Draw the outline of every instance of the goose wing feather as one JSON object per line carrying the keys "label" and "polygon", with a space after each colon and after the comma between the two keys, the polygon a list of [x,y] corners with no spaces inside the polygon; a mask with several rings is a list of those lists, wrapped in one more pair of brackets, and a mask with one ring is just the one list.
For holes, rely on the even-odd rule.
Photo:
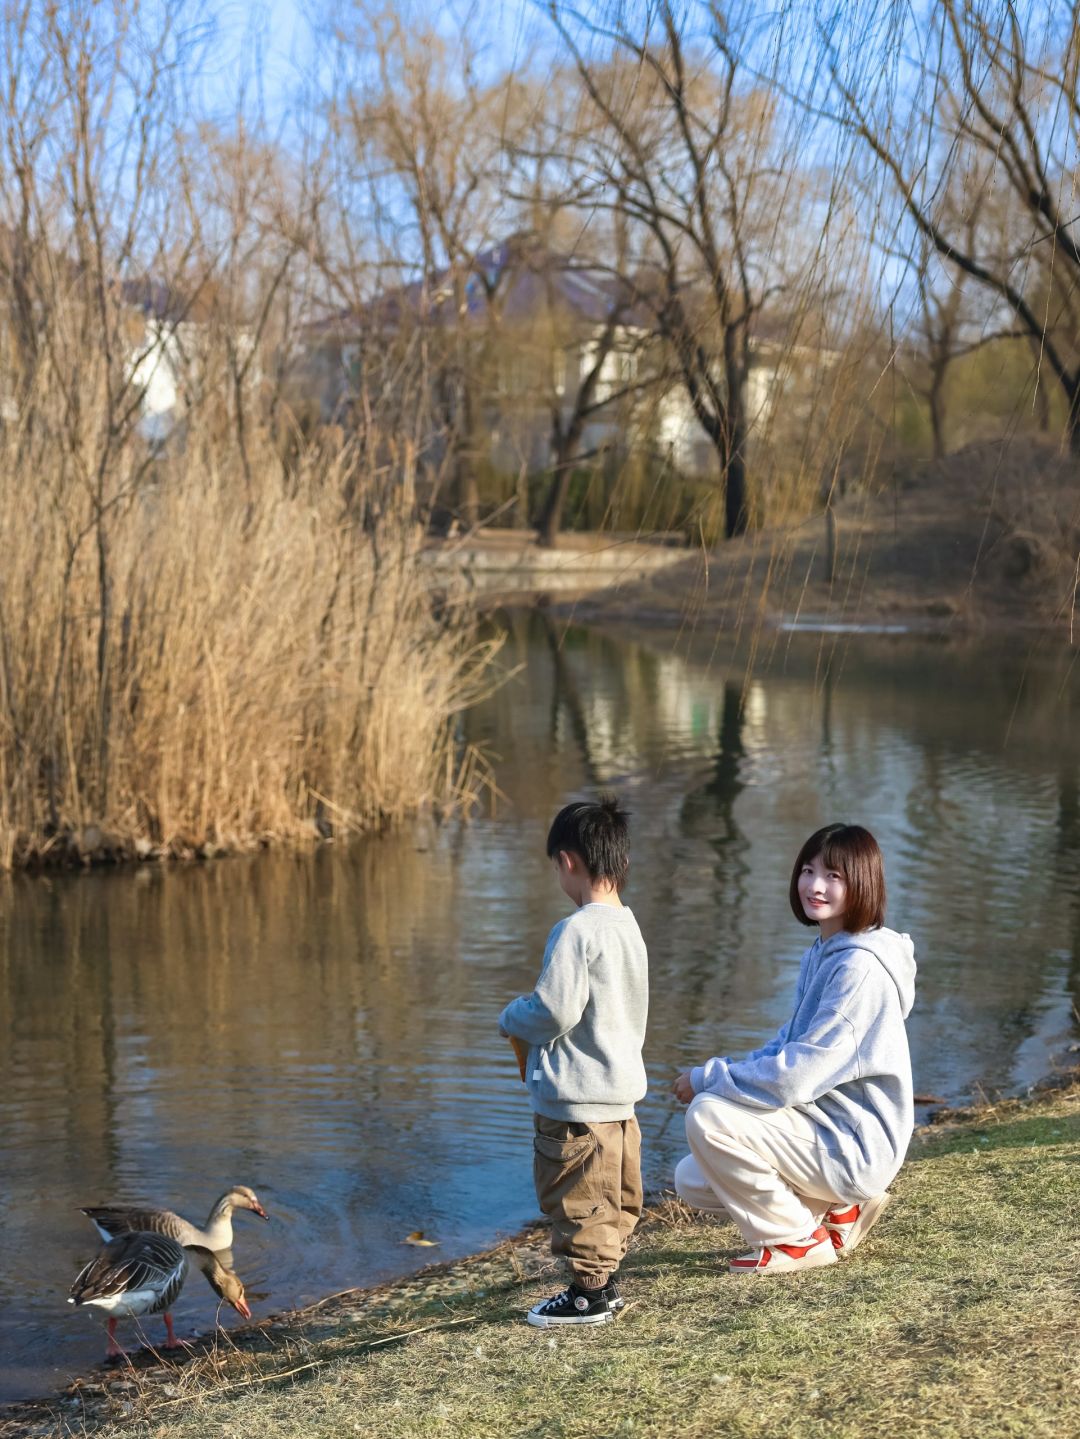
{"label": "goose wing feather", "polygon": [[149,1232],[132,1232],[111,1240],[97,1257],[84,1267],[72,1286],[71,1297],[76,1304],[138,1292],[152,1292],[158,1301],[155,1307],[167,1308],[182,1286],[187,1271],[187,1258],[180,1245],[165,1235]]}
{"label": "goose wing feather", "polygon": [[165,1235],[181,1243],[189,1236],[192,1226],[180,1216],[171,1211],[151,1209],[127,1209],[107,1206],[103,1207],[86,1207],[81,1210],[95,1225],[101,1233],[111,1239],[120,1234],[132,1232],[151,1232]]}

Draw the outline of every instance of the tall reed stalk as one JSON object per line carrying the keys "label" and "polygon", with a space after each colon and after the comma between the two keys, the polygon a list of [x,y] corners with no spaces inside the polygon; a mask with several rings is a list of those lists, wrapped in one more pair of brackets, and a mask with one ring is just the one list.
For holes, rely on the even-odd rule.
{"label": "tall reed stalk", "polygon": [[287,471],[267,445],[258,456],[259,485],[247,492],[234,446],[189,443],[133,480],[131,471],[112,477],[113,502],[99,515],[80,484],[52,485],[19,460],[19,437],[9,431],[0,496],[0,613],[0,863],[6,867],[98,853],[181,853],[377,826],[454,797],[452,719],[479,680],[488,652],[473,645],[467,629],[436,620],[416,562],[417,530],[349,447],[329,461],[312,449]]}

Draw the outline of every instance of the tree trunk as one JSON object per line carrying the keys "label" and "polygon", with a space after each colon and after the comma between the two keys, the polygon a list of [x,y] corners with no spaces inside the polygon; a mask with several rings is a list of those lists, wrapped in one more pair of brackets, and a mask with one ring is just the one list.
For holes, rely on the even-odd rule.
{"label": "tree trunk", "polygon": [[830,589],[835,581],[837,540],[835,512],[830,494],[826,501],[825,517],[826,539],[825,568],[825,580]]}
{"label": "tree trunk", "polygon": [[725,436],[726,455],[722,455],[725,485],[725,537],[729,539],[745,534],[748,526],[746,457],[747,432],[745,410],[745,392],[746,366],[743,337],[736,333],[736,326],[730,325],[725,330],[724,349],[726,388],[726,415],[722,417]]}
{"label": "tree trunk", "polygon": [[455,438],[456,449],[455,466],[455,501],[460,520],[469,529],[475,528],[479,519],[479,495],[476,474],[476,454],[475,397],[471,380],[464,372],[461,377],[462,399],[460,418],[461,429]]}
{"label": "tree trunk", "polygon": [[99,508],[96,524],[98,594],[100,608],[97,653],[97,668],[99,711],[98,716],[98,781],[96,798],[98,810],[97,817],[103,825],[108,819],[110,758],[111,694],[109,667],[109,635],[111,619],[111,593],[108,549],[104,518]]}
{"label": "tree trunk", "polygon": [[557,403],[553,405],[551,446],[555,459],[554,471],[537,524],[538,542],[541,547],[554,548],[562,525],[562,515],[572,479],[572,470],[585,426],[585,411],[591,400],[599,367],[599,361],[579,393],[577,405],[569,424],[564,430],[563,418]]}
{"label": "tree trunk", "polygon": [[944,390],[946,374],[945,364],[932,363],[930,385],[927,393],[932,435],[932,452],[935,460],[942,460],[947,453],[945,443],[945,395]]}
{"label": "tree trunk", "polygon": [[238,446],[247,494],[251,497],[253,489],[253,477],[247,448],[246,429],[246,420],[241,384],[236,385],[236,430]]}
{"label": "tree trunk", "polygon": [[727,464],[725,495],[725,537],[730,539],[740,536],[747,530],[746,483],[746,468],[741,447],[734,450]]}
{"label": "tree trunk", "polygon": [[560,448],[556,452],[555,468],[537,524],[538,544],[545,548],[555,548],[561,528],[563,511],[568,494],[572,476],[573,455]]}
{"label": "tree trunk", "polygon": [[1075,377],[1069,377],[1068,383],[1063,378],[1063,382],[1068,399],[1068,407],[1066,420],[1065,431],[1071,453],[1075,456],[1080,456],[1080,381]]}

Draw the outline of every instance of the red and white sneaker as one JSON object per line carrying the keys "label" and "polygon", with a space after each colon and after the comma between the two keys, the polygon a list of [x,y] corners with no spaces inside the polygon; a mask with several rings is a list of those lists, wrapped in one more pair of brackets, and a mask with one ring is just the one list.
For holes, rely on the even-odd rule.
{"label": "red and white sneaker", "polygon": [[825,1215],[823,1223],[830,1236],[838,1257],[844,1257],[858,1245],[881,1216],[891,1199],[891,1195],[886,1192],[862,1203],[853,1205],[843,1210],[831,1210]]}
{"label": "red and white sneaker", "polygon": [[832,1244],[829,1232],[820,1225],[811,1235],[794,1243],[765,1246],[730,1261],[729,1272],[736,1275],[785,1273],[825,1266],[837,1262],[837,1253]]}

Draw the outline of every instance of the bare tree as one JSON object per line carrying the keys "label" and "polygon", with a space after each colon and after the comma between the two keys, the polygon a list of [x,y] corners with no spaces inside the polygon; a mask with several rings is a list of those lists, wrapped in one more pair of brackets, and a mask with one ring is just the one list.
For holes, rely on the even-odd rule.
{"label": "bare tree", "polygon": [[[182,355],[181,380],[188,388],[188,403],[216,402],[222,394],[249,496],[255,484],[248,432],[264,418],[251,412],[260,408],[272,419],[279,407],[292,354],[291,337],[294,321],[304,311],[324,183],[323,154],[314,149],[294,159],[277,145],[253,133],[240,115],[232,132],[204,125],[201,137],[206,163],[191,179],[193,209],[199,216],[200,248],[185,272],[174,276],[169,311],[184,313],[194,306],[202,323],[197,327],[179,325],[176,338]],[[221,359],[224,374],[213,373],[207,362],[210,349]]]}
{"label": "bare tree", "polygon": [[[930,419],[933,457],[940,459],[947,453],[947,406],[949,374],[955,362],[998,340],[1016,338],[1017,331],[996,325],[992,302],[981,287],[973,286],[968,273],[945,262],[923,233],[915,236],[915,250],[896,256],[914,267],[917,302],[915,329],[916,357],[909,378],[914,389],[925,399]],[[960,212],[951,224],[964,237],[967,250],[974,250],[981,239],[986,246],[994,243],[988,224],[992,210],[984,171],[970,177],[953,174],[949,213]]]}
{"label": "bare tree", "polygon": [[920,358],[925,366],[925,379],[921,381],[917,374],[912,383],[926,400],[930,419],[933,456],[939,460],[947,454],[946,433],[946,382],[951,365],[964,351],[958,348],[962,319],[964,284],[963,277],[948,277],[943,290],[933,284],[929,258],[924,251],[920,258],[917,280],[920,312],[919,323]]}
{"label": "bare tree", "polygon": [[595,118],[565,162],[577,181],[578,200],[618,209],[628,225],[649,235],[652,265],[637,277],[639,300],[651,308],[658,331],[670,346],[695,415],[715,449],[724,493],[725,535],[742,534],[749,520],[746,390],[754,319],[777,291],[780,216],[765,196],[780,178],[767,161],[773,110],[765,89],[753,83],[720,7],[705,6],[707,55],[703,57],[685,37],[683,17],[665,0],[656,10],[656,30],[634,31],[618,17],[609,27],[585,23],[555,3],[550,7],[555,25],[572,54]]}
{"label": "bare tree", "polygon": [[573,379],[569,404],[564,402],[563,386],[552,383],[550,391],[552,474],[537,519],[536,527],[540,545],[550,548],[556,545],[575,464],[581,460],[580,447],[587,425],[610,401],[610,394],[597,398],[603,371],[613,353],[621,315],[625,309],[625,301],[614,297],[596,336],[588,348],[574,347],[571,351],[575,357],[585,357],[585,370]]}
{"label": "bare tree", "polygon": [[[1073,451],[1080,454],[1080,349],[1075,342],[1080,275],[1080,256],[1070,198],[1075,192],[1077,138],[1080,133],[1080,15],[1074,5],[1054,2],[1037,10],[989,0],[944,0],[932,13],[932,32],[918,45],[915,74],[903,74],[899,83],[912,117],[910,125],[897,124],[892,88],[869,85],[864,76],[880,72],[881,57],[845,49],[837,39],[828,42],[832,79],[843,121],[881,168],[917,230],[947,261],[994,297],[1004,313],[1025,333],[1063,392],[1067,406],[1066,433]],[[1015,239],[1013,245],[989,244],[945,203],[948,173],[956,167],[981,169],[1011,202]],[[890,53],[906,54],[902,34],[890,36]],[[823,33],[836,34],[832,10],[823,17]]]}
{"label": "bare tree", "polygon": [[[546,288],[551,355],[543,370],[547,383],[546,403],[550,414],[551,475],[535,522],[540,545],[551,548],[557,543],[575,466],[595,457],[595,450],[583,455],[582,446],[591,424],[608,424],[618,414],[622,448],[627,448],[635,439],[634,421],[642,399],[657,390],[664,380],[656,365],[655,345],[647,327],[642,326],[642,310],[633,285],[627,281],[625,258],[616,253],[612,265],[590,262],[579,252],[571,256],[545,251],[543,278]],[[567,313],[558,282],[567,280],[572,284],[585,281],[595,313]]]}
{"label": "bare tree", "polygon": [[[479,379],[490,358],[485,349],[496,280],[485,273],[477,258],[498,239],[506,209],[504,192],[498,181],[507,128],[514,123],[515,88],[512,74],[488,85],[478,77],[475,41],[464,26],[451,41],[433,29],[416,31],[391,9],[375,12],[357,5],[352,28],[338,27],[338,41],[347,78],[337,104],[338,124],[351,142],[359,202],[351,222],[368,226],[382,252],[373,313],[403,333],[416,331],[414,354],[425,370],[449,449],[454,501],[464,521],[474,525],[478,516],[477,461],[482,449]],[[392,303],[379,305],[379,292],[393,291]]]}

